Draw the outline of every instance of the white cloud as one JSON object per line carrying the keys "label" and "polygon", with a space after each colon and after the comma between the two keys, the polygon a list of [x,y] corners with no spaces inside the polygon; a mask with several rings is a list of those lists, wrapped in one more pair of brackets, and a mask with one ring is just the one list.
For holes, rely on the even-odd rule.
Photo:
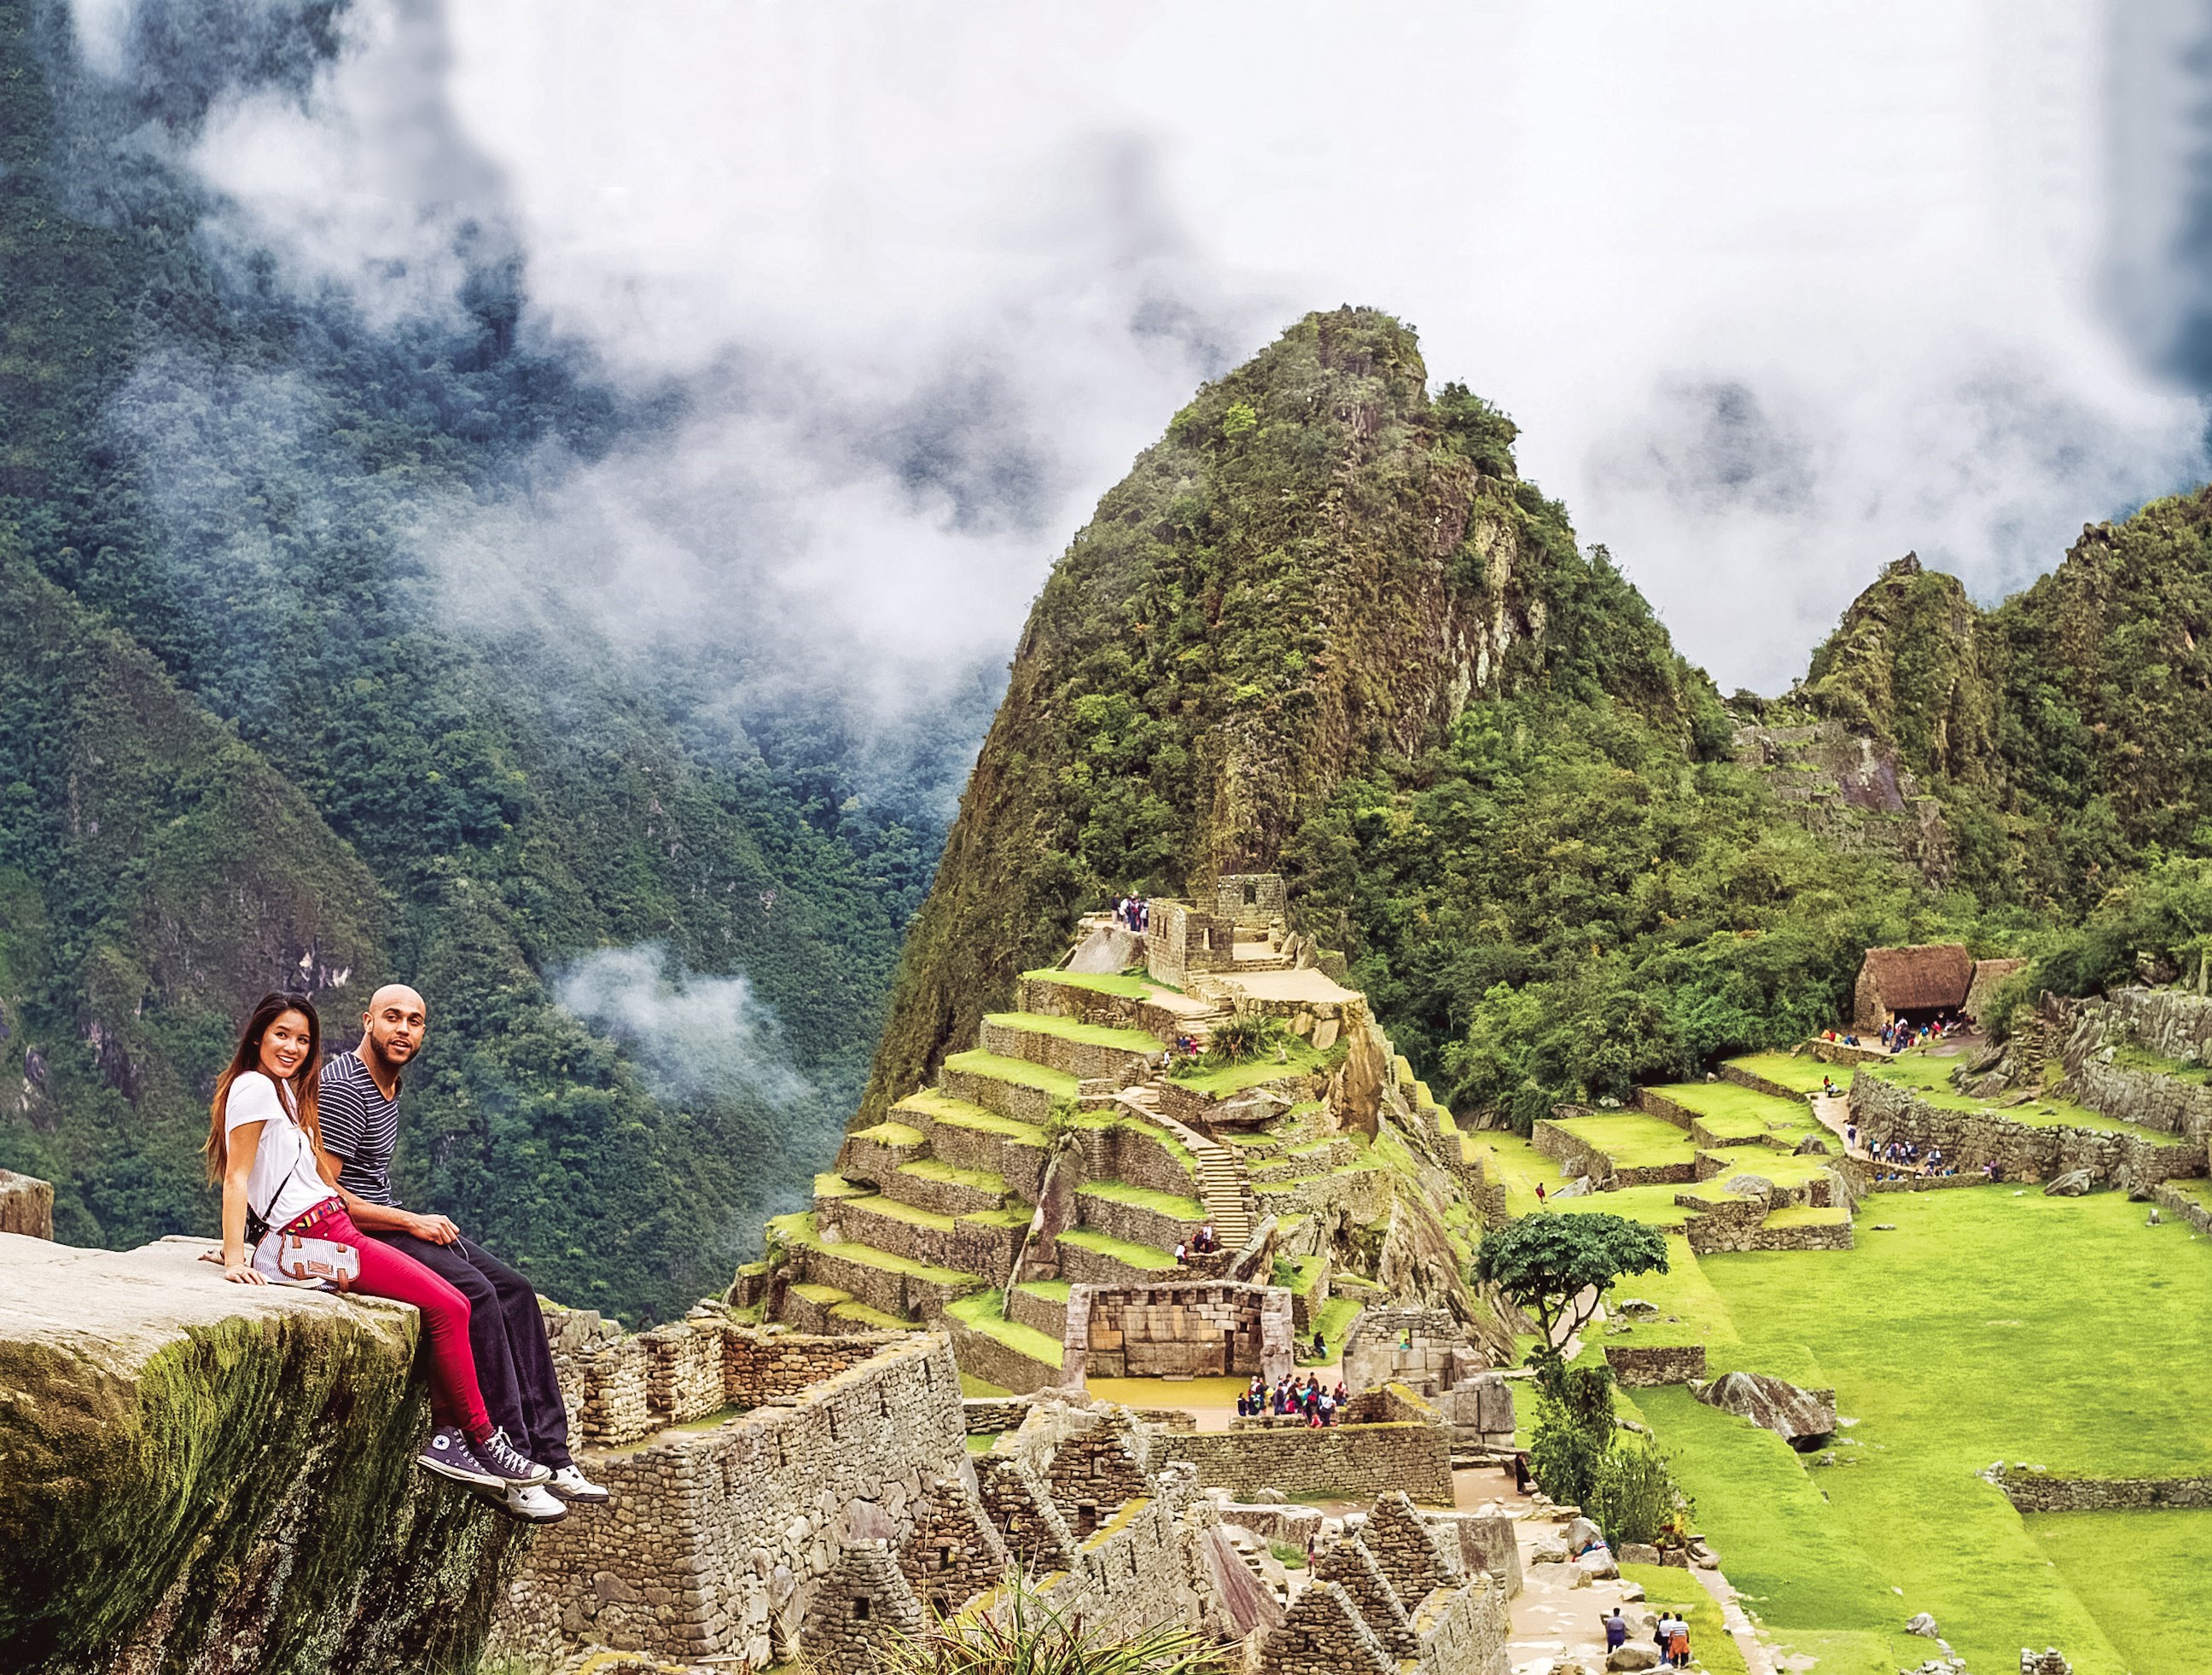
{"label": "white cloud", "polygon": [[556,1002],[590,1027],[617,1041],[641,1066],[659,1097],[672,1101],[750,1095],[777,1108],[788,1108],[811,1097],[813,1089],[788,1062],[774,1011],[755,996],[745,977],[691,974],[672,962],[659,944],[647,944],[627,948],[599,950],[570,964],[553,976]]}
{"label": "white cloud", "polygon": [[640,645],[714,635],[747,642],[777,677],[840,682],[878,706],[1008,650],[1036,584],[1090,507],[1208,370],[1255,349],[1304,308],[1368,301],[1420,326],[1432,375],[1464,378],[1522,422],[1523,466],[1603,541],[1723,684],[1784,685],[1851,594],[1908,547],[1991,598],[2055,561],[2076,529],[2203,472],[2202,405],[2144,367],[2155,331],[2116,335],[2105,313],[2129,274],[2169,274],[2191,132],[2186,97],[2132,68],[2177,39],[2070,0],[1876,0],[1850,8],[1484,3],[1039,7],[1005,3],[611,6],[580,0],[361,0],[349,54],[305,103],[264,94],[219,112],[199,161],[306,276],[353,285],[385,311],[452,288],[457,240],[510,237],[525,254],[538,329],[581,341],[639,389],[674,380],[692,404],[673,432],[589,466],[545,461],[538,498],[448,533],[457,553],[500,548],[519,590],[586,573],[572,595]]}

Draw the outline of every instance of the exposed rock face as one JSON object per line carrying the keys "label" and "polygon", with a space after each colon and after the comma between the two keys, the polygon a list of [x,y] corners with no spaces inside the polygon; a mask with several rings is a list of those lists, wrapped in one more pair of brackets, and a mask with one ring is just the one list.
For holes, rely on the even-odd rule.
{"label": "exposed rock face", "polygon": [[416,1316],[401,1305],[226,1283],[197,1256],[205,1241],[173,1240],[120,1254],[0,1234],[0,1667],[67,1674],[115,1669],[198,1669],[218,1653],[224,1670],[405,1672],[474,1661],[508,1559],[529,1539],[523,1526],[410,1464],[427,1422],[423,1385],[410,1375]]}
{"label": "exposed rock face", "polygon": [[2074,1169],[2055,1177],[2043,1188],[2045,1196],[2074,1197],[2086,1194],[2093,1185],[2091,1174],[2087,1169]]}
{"label": "exposed rock face", "polygon": [[53,1235],[53,1188],[48,1182],[0,1168],[0,1232],[51,1241]]}
{"label": "exposed rock face", "polygon": [[1692,1386],[1692,1393],[1699,1401],[1737,1414],[1779,1435],[1802,1452],[1820,1446],[1836,1429],[1837,1419],[1832,1392],[1805,1390],[1771,1375],[1735,1370],[1705,1384]]}

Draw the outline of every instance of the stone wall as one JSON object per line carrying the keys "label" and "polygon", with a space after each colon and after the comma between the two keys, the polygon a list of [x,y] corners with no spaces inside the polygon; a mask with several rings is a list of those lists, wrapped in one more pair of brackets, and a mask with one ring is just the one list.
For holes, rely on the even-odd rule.
{"label": "stone wall", "polygon": [[1530,1139],[1538,1151],[1558,1161],[1569,1179],[1586,1175],[1610,1180],[1621,1186],[1661,1184],[1688,1184],[1697,1180],[1695,1161],[1648,1167],[1615,1168],[1607,1155],[1553,1120],[1545,1120],[1535,1122]]}
{"label": "stone wall", "polygon": [[1487,1355],[1470,1341],[1457,1320],[1448,1310],[1411,1308],[1372,1308],[1363,1310],[1346,1333],[1342,1351],[1342,1376],[1348,1391],[1356,1393],[1394,1382],[1404,1383],[1422,1394],[1433,1396],[1490,1366]]}
{"label": "stone wall", "polygon": [[1443,1427],[1410,1424],[1338,1425],[1322,1429],[1249,1429],[1174,1435],[1160,1446],[1168,1458],[1194,1464],[1202,1486],[1225,1488],[1236,1499],[1249,1500],[1267,1487],[1286,1493],[1360,1500],[1397,1490],[1425,1504],[1449,1505],[1453,1496],[1449,1435]]}
{"label": "stone wall", "polygon": [[[800,1339],[725,1326],[736,1338],[754,1340],[740,1357],[756,1393],[781,1398],[710,1429],[663,1430],[643,1446],[593,1458],[591,1471],[614,1492],[613,1506],[574,1508],[562,1522],[540,1528],[524,1568],[506,1593],[493,1641],[502,1654],[552,1658],[586,1641],[669,1657],[743,1656],[762,1665],[788,1653],[821,1581],[842,1557],[846,1544],[885,1538],[897,1547],[911,1535],[916,1512],[933,1496],[951,1493],[975,1507],[974,1545],[993,1563],[969,1458],[957,1369],[945,1339],[935,1334],[893,1334],[856,1361],[863,1339]],[[806,1359],[828,1375],[793,1387]]]}
{"label": "stone wall", "polygon": [[53,1236],[52,1213],[53,1189],[50,1182],[0,1168],[0,1232],[51,1241]]}
{"label": "stone wall", "polygon": [[1287,917],[1285,880],[1279,873],[1222,875],[1217,881],[1212,901],[1214,918],[1240,926],[1267,927]]}
{"label": "stone wall", "polygon": [[2212,1508],[2212,1477],[2165,1478],[2097,1478],[2073,1477],[2008,1466],[1990,1475],[1993,1480],[2017,1509],[2024,1514],[2087,1511]]}
{"label": "stone wall", "polygon": [[1607,1344],[1604,1347],[1605,1358],[1620,1384],[1630,1387],[1650,1387],[1685,1384],[1706,1377],[1706,1359],[1704,1344],[1683,1345],[1662,1345]]}
{"label": "stone wall", "polygon": [[2212,1133],[2212,1088],[2199,1081],[2114,1062],[2116,1050],[2132,1046],[2177,1064],[2212,1059],[2212,1000],[2182,991],[2135,988],[2118,991],[2109,997],[2075,1002],[2057,1047],[2070,1091],[2078,1101],[2112,1118],[2170,1132],[2201,1138]]}
{"label": "stone wall", "polygon": [[1289,1373],[1296,1362],[1290,1291],[1284,1288],[1231,1282],[1171,1282],[1157,1285],[1120,1287],[1076,1285],[1068,1297],[1062,1359],[1066,1383],[1079,1387],[1085,1377],[1262,1376],[1271,1382]]}
{"label": "stone wall", "polygon": [[935,1323],[951,1337],[958,1364],[969,1375],[1004,1389],[1024,1394],[1061,1384],[1064,1375],[1061,1369],[1027,1354],[998,1338],[967,1326],[955,1315],[946,1315]]}
{"label": "stone wall", "polygon": [[2198,1200],[2185,1194],[2168,1185],[2163,1184],[2154,1189],[2154,1199],[2166,1213],[2175,1215],[2200,1234],[2212,1236],[2212,1210]]}
{"label": "stone wall", "polygon": [[1723,1063],[1717,1067],[1717,1074],[1723,1081],[1774,1097],[1804,1102],[1808,1097],[1803,1091],[1762,1077],[1731,1064]]}
{"label": "stone wall", "polygon": [[1686,1130],[1692,1126],[1698,1114],[1652,1087],[1640,1086],[1635,1091],[1633,1108]]}
{"label": "stone wall", "polygon": [[1962,1174],[1978,1174],[1985,1162],[1995,1162],[2002,1178],[2015,1180],[2047,1179],[2075,1169],[2086,1169],[2098,1183],[2151,1185],[2166,1179],[2203,1174],[2207,1158],[2203,1147],[2157,1144],[2133,1136],[2069,1126],[2033,1126],[1994,1114],[1948,1109],[1928,1104],[1912,1093],[1862,1070],[1852,1080],[1850,1107],[1863,1134],[1877,1140],[1903,1139],[1923,1146],[1939,1145]]}
{"label": "stone wall", "polygon": [[1233,922],[1200,910],[1191,903],[1154,898],[1151,903],[1149,925],[1145,938],[1147,974],[1155,980],[1179,989],[1187,988],[1194,977],[1229,968],[1234,964]]}
{"label": "stone wall", "polygon": [[1170,1041],[1187,1027],[1179,1013],[1139,997],[1114,994],[1081,986],[1041,978],[1024,978],[1019,980],[1019,1006],[1023,1011],[1070,1019],[1102,1027],[1137,1029],[1150,1033],[1164,1044]]}

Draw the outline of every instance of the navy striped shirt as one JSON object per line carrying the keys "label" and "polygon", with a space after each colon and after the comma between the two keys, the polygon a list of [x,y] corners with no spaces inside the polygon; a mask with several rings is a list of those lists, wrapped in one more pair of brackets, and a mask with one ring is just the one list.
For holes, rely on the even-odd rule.
{"label": "navy striped shirt", "polygon": [[391,1168],[398,1132],[398,1097],[386,1098],[356,1051],[349,1051],[325,1062],[319,1077],[319,1120],[325,1149],[341,1161],[338,1185],[367,1202],[398,1208],[391,1181]]}

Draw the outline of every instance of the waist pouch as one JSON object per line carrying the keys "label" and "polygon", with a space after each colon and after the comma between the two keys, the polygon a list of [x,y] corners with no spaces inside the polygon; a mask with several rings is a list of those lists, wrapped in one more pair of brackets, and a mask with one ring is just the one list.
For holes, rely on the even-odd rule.
{"label": "waist pouch", "polygon": [[350,1289],[360,1277],[360,1253],[355,1246],[293,1229],[316,1227],[334,1217],[319,1206],[283,1229],[268,1234],[256,1244],[252,1265],[269,1277],[298,1284],[320,1284],[342,1291]]}

